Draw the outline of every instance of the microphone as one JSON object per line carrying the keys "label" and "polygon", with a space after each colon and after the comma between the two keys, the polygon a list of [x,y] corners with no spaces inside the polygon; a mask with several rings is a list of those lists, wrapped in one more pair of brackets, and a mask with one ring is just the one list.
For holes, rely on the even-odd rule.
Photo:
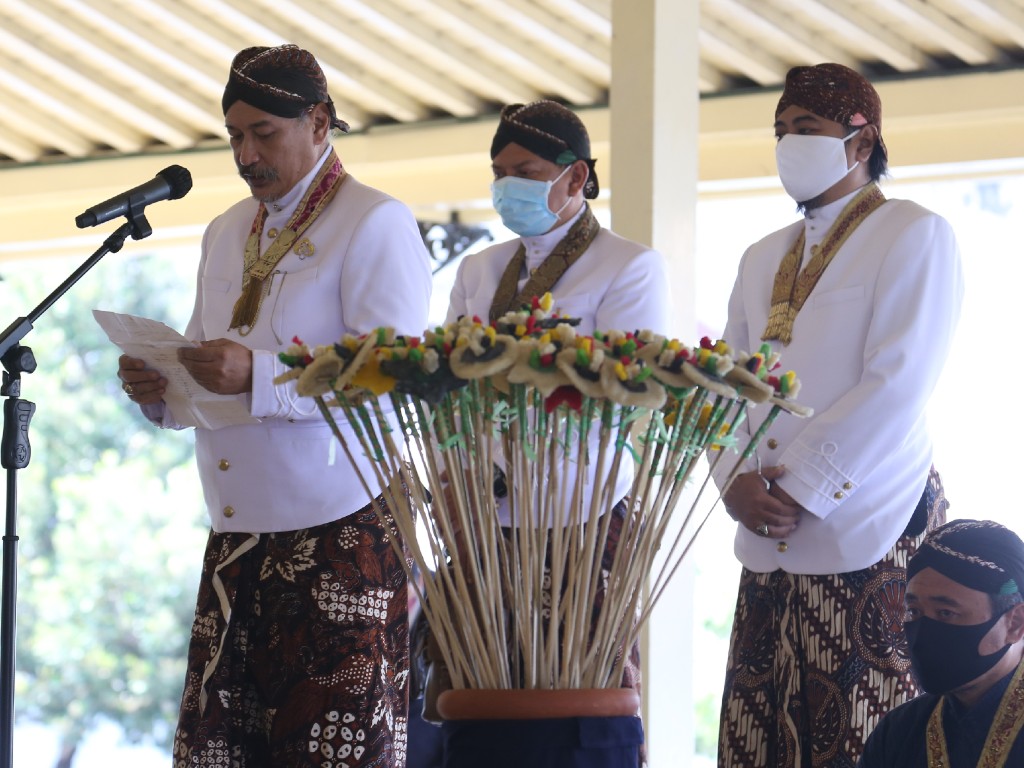
{"label": "microphone", "polygon": [[139,214],[146,205],[168,199],[179,199],[192,189],[192,179],[188,170],[178,165],[172,165],[159,172],[154,179],[89,208],[75,219],[76,225],[80,228],[92,227],[123,215]]}

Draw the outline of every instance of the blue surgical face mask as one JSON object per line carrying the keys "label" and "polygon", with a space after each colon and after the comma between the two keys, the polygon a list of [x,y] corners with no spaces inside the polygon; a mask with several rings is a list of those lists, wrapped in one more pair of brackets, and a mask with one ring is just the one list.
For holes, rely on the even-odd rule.
{"label": "blue surgical face mask", "polygon": [[543,234],[555,226],[559,216],[571,202],[571,198],[557,211],[551,211],[548,202],[550,192],[553,186],[573,166],[569,165],[555,179],[548,181],[534,180],[511,176],[505,176],[494,181],[491,186],[493,206],[507,228],[522,236],[531,236]]}

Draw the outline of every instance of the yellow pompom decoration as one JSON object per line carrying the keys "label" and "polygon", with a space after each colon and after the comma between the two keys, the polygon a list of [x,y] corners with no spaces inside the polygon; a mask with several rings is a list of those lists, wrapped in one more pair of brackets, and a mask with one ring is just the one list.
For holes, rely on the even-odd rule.
{"label": "yellow pompom decoration", "polygon": [[[361,368],[356,373],[351,382],[351,386],[368,390],[377,396],[392,391],[396,383],[396,379],[383,373],[380,368],[380,358],[385,355],[374,354],[369,357]],[[386,354],[390,359],[390,350],[380,350]]]}

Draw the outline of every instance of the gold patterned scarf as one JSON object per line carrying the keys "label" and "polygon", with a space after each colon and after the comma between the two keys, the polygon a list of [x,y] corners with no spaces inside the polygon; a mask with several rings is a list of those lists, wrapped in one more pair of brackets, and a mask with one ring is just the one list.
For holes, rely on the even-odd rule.
{"label": "gold patterned scarf", "polygon": [[312,224],[328,205],[340,188],[347,175],[335,151],[332,147],[329,158],[324,162],[290,220],[261,256],[260,243],[267,212],[265,204],[261,202],[254,220],[245,246],[243,270],[242,291],[234,306],[229,330],[238,328],[240,335],[245,336],[250,333],[257,319],[262,303],[270,289],[270,283],[266,279],[297,241],[303,232]]}
{"label": "gold patterned scarf", "polygon": [[[1004,768],[1007,758],[1024,726],[1024,662],[1021,662],[1001,700],[996,716],[991,726],[977,768]],[[945,697],[941,697],[930,718],[926,730],[927,764],[929,768],[949,768],[950,764],[947,745],[942,720]]]}
{"label": "gold patterned scarf", "polygon": [[767,326],[761,337],[762,341],[779,340],[786,346],[791,342],[793,327],[796,317],[826,268],[854,230],[875,210],[885,202],[885,197],[877,185],[872,183],[863,188],[843,209],[839,217],[830,228],[820,246],[811,246],[812,257],[805,268],[801,270],[806,233],[805,228],[801,228],[798,238],[781,262],[775,277]]}
{"label": "gold patterned scarf", "polygon": [[526,247],[521,241],[516,252],[502,274],[489,311],[489,318],[493,322],[506,313],[529,303],[533,297],[539,297],[550,291],[563,274],[582,256],[600,231],[600,225],[587,204],[583,213],[553,250],[531,274],[521,291],[516,290],[525,262]]}

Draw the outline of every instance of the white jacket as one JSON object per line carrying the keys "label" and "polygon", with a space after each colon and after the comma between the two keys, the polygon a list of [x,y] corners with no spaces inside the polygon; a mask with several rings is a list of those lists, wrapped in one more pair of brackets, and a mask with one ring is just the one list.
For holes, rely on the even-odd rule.
{"label": "white jacket", "polygon": [[[292,249],[277,266],[254,328],[246,337],[228,329],[234,303],[241,292],[243,249],[259,204],[253,197],[239,202],[212,221],[204,235],[195,307],[185,335],[192,340],[233,339],[253,349],[253,392],[241,397],[261,423],[196,431],[196,458],[212,526],[215,531],[272,532],[305,528],[336,520],[367,505],[372,497],[312,400],[296,396],[293,385],[274,386],[271,379],[288,369],[276,358],[297,336],[311,347],[338,341],[344,333],[362,334],[380,326],[394,326],[398,333],[420,336],[426,327],[431,283],[429,258],[413,215],[402,203],[349,177],[328,207],[300,237],[313,243],[314,253],[303,259]],[[269,204],[261,248],[269,246],[269,231],[284,227],[316,172],[316,168],[275,206]],[[177,427],[168,411],[148,408],[146,413],[163,426]],[[364,456],[355,457],[365,477],[373,478],[373,468]],[[359,445],[339,414],[351,445]]]}
{"label": "white jacket", "polygon": [[[665,263],[660,253],[602,228],[585,252],[562,276],[551,290],[555,311],[564,316],[581,319],[576,331],[581,335],[613,330],[632,331],[647,329],[671,336],[671,301]],[[582,212],[551,232],[497,244],[464,259],[459,268],[451,294],[447,319],[450,323],[461,315],[478,316],[486,323],[494,295],[504,269],[522,242],[526,249],[526,270],[536,268],[553,250]],[[620,500],[629,492],[633,477],[633,462],[629,458],[621,463],[610,498]],[[589,466],[587,488],[582,509],[590,509],[590,492],[596,481],[596,463]],[[510,514],[503,499],[498,510],[503,523],[510,524]],[[591,457],[597,457],[597,430],[591,438]],[[520,289],[528,278],[524,272],[519,281]],[[607,466],[606,477],[613,471]]]}
{"label": "white jacket", "polygon": [[[791,344],[771,343],[781,357],[781,371],[794,370],[803,384],[797,399],[816,411],[809,420],[781,413],[757,450],[763,466],[784,465],[787,472],[776,482],[808,511],[784,548],[738,525],[735,554],[748,569],[761,573],[778,569],[805,574],[840,573],[864,568],[880,560],[902,534],[922,494],[933,455],[925,420],[926,406],[942,370],[959,317],[963,288],[959,250],[948,222],[910,201],[889,200],[858,226],[827,267],[795,321]],[[818,241],[852,195],[811,214],[816,218],[794,223],[751,246],[743,256],[730,301],[724,339],[733,346],[756,352],[767,321],[774,278],[779,263],[804,226],[814,227],[807,244]],[[752,409],[744,431],[754,433],[770,411],[765,404]],[[724,469],[715,474],[721,487]]]}

